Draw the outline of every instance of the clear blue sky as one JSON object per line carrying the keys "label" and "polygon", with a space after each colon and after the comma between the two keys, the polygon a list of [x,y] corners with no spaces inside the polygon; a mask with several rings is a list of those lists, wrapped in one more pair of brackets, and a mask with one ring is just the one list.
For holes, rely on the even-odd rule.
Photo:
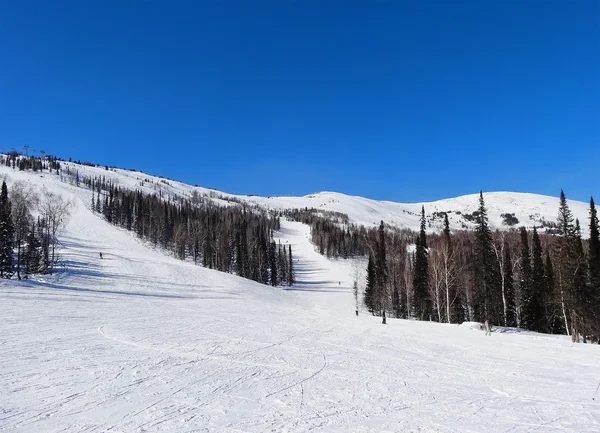
{"label": "clear blue sky", "polygon": [[591,193],[600,198],[600,1],[564,1],[314,1],[310,0],[248,1],[7,1],[0,3],[0,150],[29,147],[65,157],[136,169],[234,193],[301,195],[321,190],[332,190],[374,198],[401,201],[429,200],[480,191],[511,190],[557,195],[562,186],[568,198],[588,200]]}

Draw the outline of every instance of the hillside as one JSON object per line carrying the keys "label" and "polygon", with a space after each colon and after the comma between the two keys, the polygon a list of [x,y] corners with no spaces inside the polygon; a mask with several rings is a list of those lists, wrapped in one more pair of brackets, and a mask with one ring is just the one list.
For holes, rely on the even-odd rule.
{"label": "hillside", "polygon": [[[237,195],[201,187],[197,187],[135,171],[111,168],[109,171],[101,167],[93,167],[70,163],[63,163],[63,170],[78,173],[82,176],[104,176],[122,186],[133,189],[137,188],[147,192],[161,192],[166,195],[188,197],[194,192],[220,205],[230,205],[232,200],[259,206],[266,209],[315,208],[320,210],[340,212],[348,215],[351,222],[368,226],[378,225],[381,220],[396,227],[418,230],[421,206],[424,206],[430,229],[441,230],[443,223],[442,212],[448,212],[451,229],[456,230],[474,227],[474,222],[471,216],[478,208],[479,193],[430,202],[414,203],[399,203],[388,201],[380,201],[334,192],[321,192],[300,197],[266,197]],[[514,214],[518,222],[513,227],[525,226],[529,228],[556,221],[558,210],[558,197],[527,193],[505,192],[484,192],[484,197],[489,216],[490,224],[493,228],[504,229],[511,227],[505,224],[502,214]],[[579,201],[569,200],[569,205],[575,218],[580,219],[583,237],[588,237],[588,220],[589,204]]]}
{"label": "hillside", "polygon": [[[489,337],[471,327],[391,319],[385,327],[379,318],[362,313],[356,318],[351,287],[354,270],[353,262],[329,260],[317,254],[308,240],[308,226],[284,220],[276,238],[293,245],[297,266],[297,285],[289,290],[262,285],[171,258],[146,246],[130,233],[116,228],[88,209],[89,191],[60,181],[57,176],[14,171],[2,167],[0,171],[10,184],[18,179],[32,184],[39,191],[46,189],[73,201],[72,214],[61,238],[62,271],[27,281],[0,280],[0,430],[15,432],[232,432],[295,431],[518,432],[542,431],[597,432],[600,428],[600,404],[593,399],[599,373],[600,353],[596,345],[573,345],[567,337],[524,333],[496,333]],[[124,184],[131,178],[122,175],[118,180]]]}

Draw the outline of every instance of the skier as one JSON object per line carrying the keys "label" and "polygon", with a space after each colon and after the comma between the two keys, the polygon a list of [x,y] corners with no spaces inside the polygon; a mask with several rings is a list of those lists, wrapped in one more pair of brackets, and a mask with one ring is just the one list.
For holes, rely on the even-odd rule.
{"label": "skier", "polygon": [[103,256],[101,252],[100,251],[99,256],[102,260]]}
{"label": "skier", "polygon": [[485,335],[487,336],[491,336],[491,328],[487,319],[485,322]]}

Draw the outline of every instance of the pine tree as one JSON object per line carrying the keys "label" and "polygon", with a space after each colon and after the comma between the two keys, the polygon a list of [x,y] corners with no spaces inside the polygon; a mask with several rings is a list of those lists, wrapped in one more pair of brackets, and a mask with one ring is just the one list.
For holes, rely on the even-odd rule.
{"label": "pine tree", "polygon": [[507,306],[506,323],[507,326],[514,327],[517,325],[516,320],[515,299],[514,288],[514,282],[510,249],[507,242],[505,240],[504,251],[503,270],[505,282],[505,294]]}
{"label": "pine tree", "polygon": [[444,228],[443,233],[444,237],[448,240],[450,240],[450,233],[451,235],[449,224],[448,214],[446,213],[444,213]]}
{"label": "pine tree", "polygon": [[532,276],[531,280],[533,300],[532,301],[530,315],[531,325],[529,329],[540,332],[547,332],[547,328],[545,308],[546,302],[549,296],[546,289],[544,273],[543,253],[539,236],[535,227],[534,228],[532,242],[533,242],[532,253]]}
{"label": "pine tree", "polygon": [[367,270],[366,280],[366,284],[364,296],[364,301],[367,308],[370,312],[375,313],[375,283],[376,285],[375,266],[373,256],[369,255]]}
{"label": "pine tree", "polygon": [[270,282],[272,286],[277,286],[279,282],[278,276],[277,261],[277,256],[276,252],[277,250],[277,246],[275,242],[271,242],[270,252],[269,257],[270,255]]}
{"label": "pine tree", "polygon": [[592,318],[591,316],[593,332],[596,338],[600,340],[600,245],[599,222],[593,196],[590,200],[590,221],[589,225],[590,233],[588,248],[588,273],[589,289],[593,313]]}
{"label": "pine tree", "polygon": [[378,237],[379,239],[377,245],[375,261],[375,289],[374,293],[375,297],[375,308],[381,312],[384,317],[388,299],[387,290],[388,279],[385,236],[384,225],[384,221],[381,221],[378,232]]}
{"label": "pine tree", "polygon": [[574,309],[578,317],[578,330],[582,335],[585,343],[587,336],[592,334],[594,329],[594,322],[593,318],[595,315],[592,292],[588,282],[587,265],[583,244],[579,220],[575,219],[575,233],[574,246],[577,259],[574,273],[573,292],[573,299]]}
{"label": "pine tree", "polygon": [[426,223],[424,207],[423,205],[421,214],[420,229],[419,235],[416,241],[415,260],[413,282],[414,298],[413,303],[415,316],[421,320],[429,319],[432,313],[429,297],[429,280],[428,257],[428,249],[425,228]]}
{"label": "pine tree", "polygon": [[532,305],[534,298],[532,290],[532,273],[528,234],[524,226],[520,230],[521,244],[520,267],[521,272],[520,289],[521,298],[520,301],[520,316],[519,325],[524,328],[528,329],[532,329],[535,306]]}
{"label": "pine tree", "polygon": [[41,245],[36,235],[36,227],[34,222],[27,237],[27,247],[25,255],[25,274],[34,274],[39,273],[40,264],[41,260]]}
{"label": "pine tree", "polygon": [[290,244],[289,247],[289,252],[288,256],[289,260],[288,275],[288,285],[292,287],[295,283],[293,262],[292,253],[292,248]]}
{"label": "pine tree", "polygon": [[474,281],[477,289],[475,295],[475,317],[481,322],[487,320],[492,324],[503,323],[503,311],[501,295],[501,279],[499,270],[496,265],[496,260],[493,248],[493,240],[490,228],[488,222],[487,211],[484,201],[482,191],[480,191],[479,207],[477,217],[477,225],[475,229],[475,238],[474,251],[475,255],[474,272]]}
{"label": "pine tree", "polygon": [[557,285],[564,323],[568,334],[572,336],[573,341],[578,341],[581,330],[581,313],[579,304],[582,287],[578,285],[578,275],[581,259],[579,252],[578,240],[572,214],[570,210],[563,190],[561,190],[557,228],[560,236],[557,240],[557,267],[555,270],[557,274]]}
{"label": "pine tree", "polygon": [[0,277],[11,279],[13,272],[13,243],[14,233],[11,208],[11,203],[8,197],[8,189],[5,181],[3,181],[0,193]]}

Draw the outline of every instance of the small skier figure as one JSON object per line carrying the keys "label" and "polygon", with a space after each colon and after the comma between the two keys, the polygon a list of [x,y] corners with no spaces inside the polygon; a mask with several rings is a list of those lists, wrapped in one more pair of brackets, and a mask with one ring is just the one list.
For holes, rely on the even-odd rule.
{"label": "small skier figure", "polygon": [[487,336],[491,336],[491,328],[487,319],[485,322],[485,335]]}
{"label": "small skier figure", "polygon": [[99,256],[102,260],[103,256],[102,253],[99,253]]}

